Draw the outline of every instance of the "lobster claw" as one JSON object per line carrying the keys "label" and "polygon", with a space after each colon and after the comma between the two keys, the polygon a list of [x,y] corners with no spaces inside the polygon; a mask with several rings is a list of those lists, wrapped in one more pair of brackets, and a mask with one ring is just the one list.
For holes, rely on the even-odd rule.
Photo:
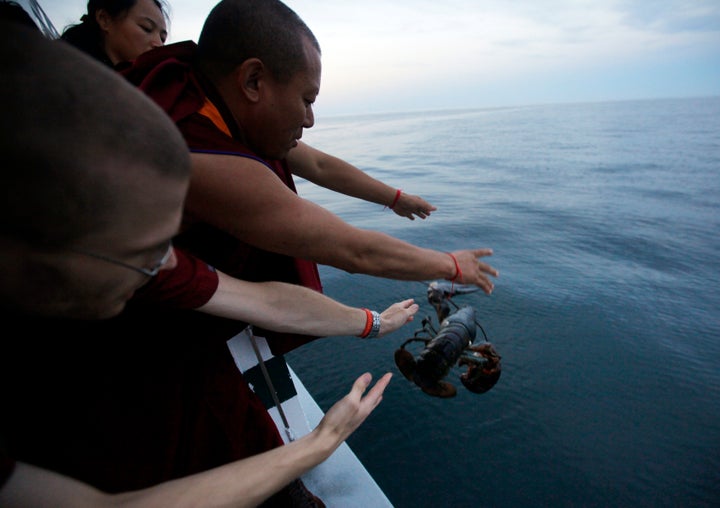
{"label": "lobster claw", "polygon": [[394,356],[395,362],[399,369],[406,379],[413,381],[416,365],[416,361],[411,353],[403,348],[395,350]]}
{"label": "lobster claw", "polygon": [[[456,387],[443,380],[454,365],[460,366],[467,365],[469,369],[459,377],[464,385],[470,392],[483,393],[494,387],[500,376],[500,357],[489,342],[473,347],[477,326],[474,309],[469,306],[463,306],[443,319],[437,332],[432,327],[430,317],[423,319],[422,332],[436,334],[432,339],[419,338],[417,332],[414,337],[406,340],[394,354],[395,362],[404,377],[418,386],[425,393],[435,397],[446,398],[454,397],[457,392]],[[440,288],[431,284],[428,291],[429,302],[436,307],[439,317],[446,314],[449,308]],[[411,342],[421,342],[426,345],[417,358],[404,349]]]}
{"label": "lobster claw", "polygon": [[401,348],[396,350],[394,354],[395,362],[399,369],[406,379],[416,384],[424,392],[430,395],[443,398],[450,398],[456,395],[456,388],[450,383],[441,380],[433,383],[424,381],[423,377],[418,375],[416,370],[417,362],[411,353]]}
{"label": "lobster claw", "polygon": [[498,382],[501,372],[501,358],[497,353],[494,347],[489,343],[485,343],[478,346],[474,346],[469,348],[474,351],[473,358],[464,357],[459,360],[458,365],[469,365],[468,370],[460,376],[462,384],[471,392],[480,394],[488,391]]}
{"label": "lobster claw", "polygon": [[455,396],[458,390],[453,385],[448,382],[441,380],[434,384],[430,385],[423,385],[416,382],[421,389],[425,393],[436,397],[445,398],[451,398]]}

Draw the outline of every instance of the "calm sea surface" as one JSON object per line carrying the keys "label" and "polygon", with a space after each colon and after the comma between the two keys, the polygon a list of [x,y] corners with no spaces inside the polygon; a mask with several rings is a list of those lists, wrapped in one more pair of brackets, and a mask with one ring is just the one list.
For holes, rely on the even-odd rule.
{"label": "calm sea surface", "polygon": [[[446,251],[491,246],[495,254],[487,260],[501,272],[491,297],[479,292],[455,297],[455,302],[474,305],[480,323],[504,360],[499,384],[481,396],[464,390],[454,371],[447,378],[460,388],[454,400],[430,398],[401,376],[393,360],[393,351],[421,325],[419,320],[376,342],[340,336],[314,342],[286,356],[324,411],[347,392],[356,376],[368,369],[376,377],[389,370],[396,373],[380,406],[348,442],[396,507],[470,506],[475,507],[576,506],[671,507],[720,506],[720,98],[536,106],[319,119],[304,139],[319,148],[350,161],[381,180],[427,199],[439,208],[428,220],[408,221],[377,205],[335,194],[301,181],[300,195],[322,205],[357,227],[383,231],[417,245]],[[381,310],[396,301],[413,296],[421,305],[420,317],[434,313],[425,298],[426,284],[388,280],[321,267],[326,294],[346,303]]]}

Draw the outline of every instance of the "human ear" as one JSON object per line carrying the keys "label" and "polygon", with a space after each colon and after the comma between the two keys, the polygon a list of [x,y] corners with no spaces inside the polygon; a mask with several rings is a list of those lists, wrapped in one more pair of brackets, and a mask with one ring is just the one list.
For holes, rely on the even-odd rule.
{"label": "human ear", "polygon": [[266,70],[261,60],[256,58],[252,58],[245,61],[236,69],[235,74],[236,83],[241,93],[249,100],[256,103],[260,98],[263,80],[266,76]]}
{"label": "human ear", "polygon": [[112,23],[112,19],[109,15],[105,9],[98,9],[95,14],[95,19],[100,28],[104,31],[108,31],[111,23]]}

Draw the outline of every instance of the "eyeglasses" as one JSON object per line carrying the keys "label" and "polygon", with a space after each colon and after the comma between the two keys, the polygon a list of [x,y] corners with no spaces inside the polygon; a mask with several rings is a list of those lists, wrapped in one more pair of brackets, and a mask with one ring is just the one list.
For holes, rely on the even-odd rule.
{"label": "eyeglasses", "polygon": [[166,252],[162,258],[150,268],[145,268],[137,267],[119,260],[104,255],[82,250],[72,250],[74,252],[88,256],[130,269],[151,278],[157,275],[161,269],[169,260],[173,252],[173,246],[172,241],[170,241]]}

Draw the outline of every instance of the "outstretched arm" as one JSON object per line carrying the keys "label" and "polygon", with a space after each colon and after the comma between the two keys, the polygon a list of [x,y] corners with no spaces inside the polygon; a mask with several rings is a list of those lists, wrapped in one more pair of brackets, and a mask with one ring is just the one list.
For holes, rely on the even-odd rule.
{"label": "outstretched arm", "polygon": [[178,508],[200,506],[209,507],[254,507],[289,483],[328,458],[364,421],[379,403],[391,377],[390,373],[385,374],[367,394],[363,396],[373,378],[368,372],[356,379],[349,394],[332,406],[314,430],[305,436],[288,444],[254,456],[187,477],[167,482],[142,490],[111,495],[71,478],[24,463],[19,463],[0,491],[0,506],[7,508],[24,507],[74,507],[81,508],[120,507],[137,508],[163,506],[172,506]]}
{"label": "outstretched arm", "polygon": [[[249,282],[237,279],[218,271],[219,282],[217,290],[208,302],[196,310],[219,316],[244,321],[273,331],[320,336],[360,335],[364,330],[366,322],[366,314],[363,309],[348,306],[318,292],[298,285],[279,282]],[[381,323],[379,337],[391,333],[412,320],[419,307],[411,298],[392,305],[381,313]]]}
{"label": "outstretched arm", "polygon": [[383,233],[353,227],[322,207],[301,198],[285,186],[276,175],[263,165],[252,159],[225,155],[192,153],[193,169],[190,187],[186,201],[186,210],[194,216],[227,232],[254,246],[295,257],[308,259],[353,273],[359,273],[402,280],[454,279],[458,282],[480,286],[488,294],[492,292],[494,285],[488,276],[498,276],[498,271],[478,259],[492,254],[491,249],[470,249],[453,252],[458,264],[445,252],[416,246]]}
{"label": "outstretched arm", "polygon": [[304,143],[299,141],[298,146],[289,151],[287,158],[290,168],[294,174],[323,187],[354,197],[389,207],[398,215],[414,220],[415,216],[424,219],[437,209],[421,197],[402,192],[397,196],[398,190],[374,178],[346,161],[323,152]]}

